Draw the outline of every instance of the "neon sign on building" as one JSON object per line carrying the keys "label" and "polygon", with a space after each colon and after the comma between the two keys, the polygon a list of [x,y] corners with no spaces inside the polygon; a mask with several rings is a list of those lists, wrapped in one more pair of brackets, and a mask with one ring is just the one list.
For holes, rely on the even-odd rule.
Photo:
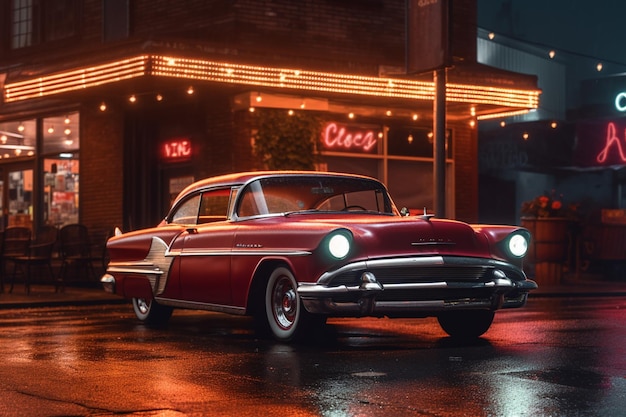
{"label": "neon sign on building", "polygon": [[622,112],[626,111],[626,92],[621,92],[616,95],[615,102],[614,101],[615,106],[618,111]]}
{"label": "neon sign on building", "polygon": [[618,121],[607,122],[605,121],[591,121],[593,122],[582,123],[578,125],[576,135],[576,142],[574,150],[574,163],[578,166],[601,166],[622,165],[626,165],[626,125]]}
{"label": "neon sign on building", "polygon": [[617,128],[614,122],[609,122],[606,129],[606,134],[603,149],[596,155],[596,161],[600,164],[604,164],[608,161],[615,161],[623,163],[626,163],[626,155],[622,143],[623,141],[626,146],[626,129],[623,130],[624,136],[622,141],[617,134]]}
{"label": "neon sign on building", "polygon": [[329,122],[324,127],[322,134],[322,143],[327,150],[356,152],[367,153],[373,152],[377,150],[376,146],[378,141],[378,135],[373,129],[367,129],[350,127],[334,122]]}
{"label": "neon sign on building", "polygon": [[190,139],[185,138],[174,138],[176,139],[171,139],[162,143],[161,148],[161,156],[163,160],[168,161],[175,162],[187,160],[191,158],[192,154],[192,148]]}

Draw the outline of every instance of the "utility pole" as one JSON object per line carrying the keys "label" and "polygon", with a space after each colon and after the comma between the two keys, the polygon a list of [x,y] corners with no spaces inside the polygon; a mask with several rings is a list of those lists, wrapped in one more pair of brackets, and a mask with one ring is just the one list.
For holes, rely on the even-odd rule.
{"label": "utility pole", "polygon": [[446,137],[446,69],[442,68],[434,71],[435,96],[433,106],[433,133],[434,137],[433,148],[433,183],[435,215],[440,218],[446,217],[446,146],[445,148]]}

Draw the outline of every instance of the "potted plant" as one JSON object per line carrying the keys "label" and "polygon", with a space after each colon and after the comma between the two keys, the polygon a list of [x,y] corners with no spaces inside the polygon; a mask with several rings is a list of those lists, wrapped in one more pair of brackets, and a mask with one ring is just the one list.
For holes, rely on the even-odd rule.
{"label": "potted plant", "polygon": [[532,236],[531,244],[528,261],[535,264],[535,275],[542,275],[547,281],[550,277],[560,281],[562,267],[571,252],[572,234],[573,226],[577,218],[578,204],[564,205],[562,196],[553,190],[549,193],[544,193],[529,201],[523,203],[521,209],[522,216],[521,225],[529,230]]}
{"label": "potted plant", "polygon": [[279,170],[311,170],[315,168],[317,143],[321,134],[321,124],[317,116],[310,112],[288,112],[284,110],[270,109],[265,109],[257,112],[258,120],[258,128],[254,136],[254,148],[258,159],[266,169]]}

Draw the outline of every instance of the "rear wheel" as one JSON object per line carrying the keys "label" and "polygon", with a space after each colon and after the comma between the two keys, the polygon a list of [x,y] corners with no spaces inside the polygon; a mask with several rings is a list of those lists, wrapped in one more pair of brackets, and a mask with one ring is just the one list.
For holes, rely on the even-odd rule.
{"label": "rear wheel", "polygon": [[467,311],[451,311],[442,313],[438,317],[438,321],[443,330],[452,337],[466,339],[476,338],[482,335],[488,330],[492,323],[495,315],[494,311],[486,310],[469,310]]}
{"label": "rear wheel", "polygon": [[139,320],[148,324],[157,325],[165,324],[169,319],[173,312],[173,308],[159,304],[153,299],[149,300],[144,298],[132,298],[133,309],[136,316]]}

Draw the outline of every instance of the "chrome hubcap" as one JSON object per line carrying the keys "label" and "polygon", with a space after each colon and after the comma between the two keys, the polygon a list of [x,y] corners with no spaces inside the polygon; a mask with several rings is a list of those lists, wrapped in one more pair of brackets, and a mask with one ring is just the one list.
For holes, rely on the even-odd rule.
{"label": "chrome hubcap", "polygon": [[291,327],[295,319],[297,304],[296,293],[290,281],[286,278],[282,278],[277,283],[275,287],[273,299],[273,310],[276,321],[282,328],[287,329]]}
{"label": "chrome hubcap", "polygon": [[137,304],[139,311],[143,314],[147,314],[149,311],[149,303],[147,303],[145,299],[137,299]]}

